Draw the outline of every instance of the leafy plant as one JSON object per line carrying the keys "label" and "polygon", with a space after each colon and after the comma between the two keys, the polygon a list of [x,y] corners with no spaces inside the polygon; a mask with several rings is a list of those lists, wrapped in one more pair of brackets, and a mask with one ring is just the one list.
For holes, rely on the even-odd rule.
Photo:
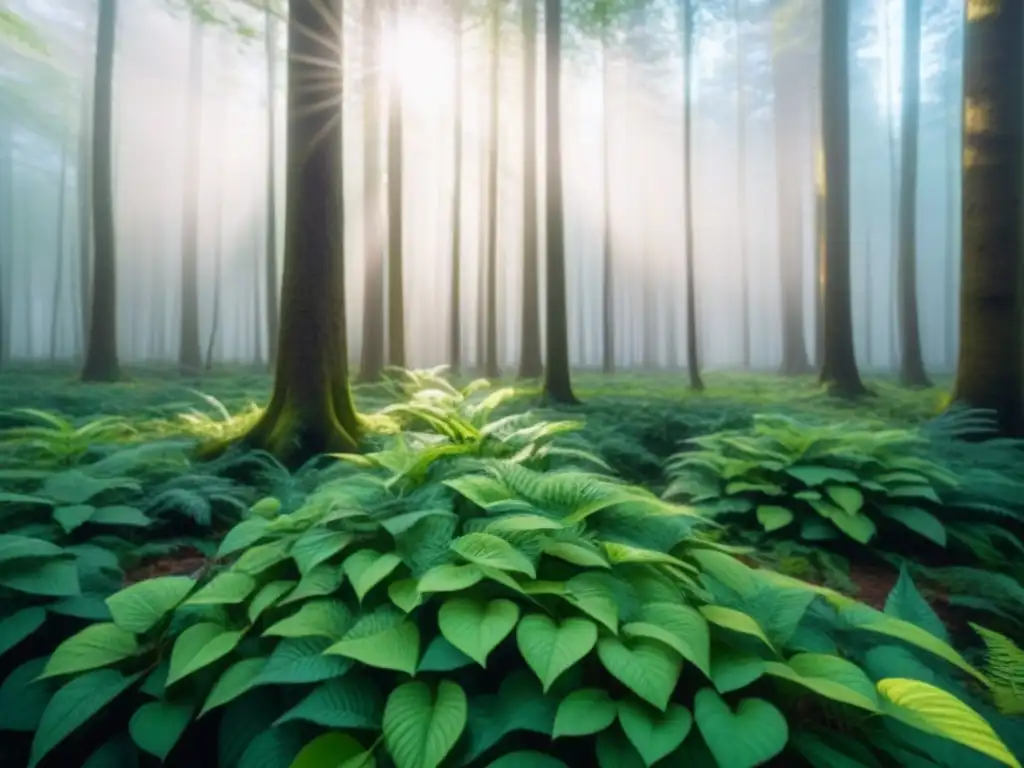
{"label": "leafy plant", "polygon": [[1008,637],[992,630],[972,624],[972,628],[978,633],[986,647],[986,673],[992,683],[992,695],[995,705],[1004,714],[1018,716],[1024,715],[1024,651]]}
{"label": "leafy plant", "polygon": [[28,420],[33,423],[0,431],[0,435],[9,450],[21,452],[21,458],[36,465],[70,466],[81,461],[91,449],[99,444],[121,442],[134,435],[135,431],[124,417],[109,416],[90,419],[79,425],[59,414],[30,408],[20,408],[9,412],[10,416]]}

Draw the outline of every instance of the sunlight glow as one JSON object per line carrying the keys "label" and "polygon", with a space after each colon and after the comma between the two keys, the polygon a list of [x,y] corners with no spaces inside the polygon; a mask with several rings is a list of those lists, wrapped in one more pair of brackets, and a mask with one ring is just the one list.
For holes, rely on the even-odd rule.
{"label": "sunlight glow", "polygon": [[402,21],[397,33],[389,27],[385,36],[382,54],[382,64],[387,77],[397,70],[403,87],[405,104],[414,109],[429,107],[435,110],[444,110],[451,106],[453,97],[450,86],[450,70],[453,63],[453,41],[450,34],[438,23],[423,13],[408,13]]}

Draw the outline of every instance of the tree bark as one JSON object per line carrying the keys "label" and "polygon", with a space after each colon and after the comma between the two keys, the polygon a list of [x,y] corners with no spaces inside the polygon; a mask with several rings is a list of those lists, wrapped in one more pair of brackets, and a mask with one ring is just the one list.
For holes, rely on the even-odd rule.
{"label": "tree bark", "polygon": [[[288,15],[288,115],[285,246],[280,328],[273,394],[268,408],[244,440],[248,445],[268,450],[291,467],[317,454],[328,452],[352,452],[357,449],[360,427],[348,386],[344,270],[344,212],[339,202],[343,191],[341,73],[342,0],[290,0]],[[324,104],[322,84],[329,75],[337,78],[336,102]]]}
{"label": "tree bark", "polygon": [[545,0],[545,122],[546,162],[545,174],[546,196],[546,342],[547,362],[545,369],[543,392],[546,399],[556,403],[573,404],[579,402],[572,391],[569,359],[566,290],[565,242],[561,134],[561,54],[562,0]]}
{"label": "tree bark", "polygon": [[1018,437],[1024,434],[1024,412],[1022,371],[1021,258],[1022,243],[1020,200],[1022,176],[1022,73],[1024,69],[1024,3],[1002,2],[971,8],[967,18],[964,59],[964,88],[962,230],[963,244],[960,301],[960,349],[952,400],[958,403],[994,411],[1002,436]]}
{"label": "tree bark", "polygon": [[523,379],[535,379],[541,377],[544,371],[541,346],[539,305],[538,220],[536,193],[538,188],[537,163],[537,0],[523,0],[522,21],[523,49],[523,161],[524,165],[523,188],[523,270],[520,367],[518,376]]}
{"label": "tree bark", "polygon": [[603,205],[602,296],[602,371],[607,374],[615,371],[615,315],[613,285],[614,273],[614,246],[612,237],[611,208],[611,184],[610,175],[611,159],[610,122],[612,115],[610,104],[610,97],[612,92],[611,43],[609,39],[609,30],[605,28],[602,35],[602,198]]}
{"label": "tree bark", "polygon": [[92,282],[88,344],[82,372],[82,380],[88,382],[112,382],[121,379],[117,348],[117,279],[112,167],[112,109],[117,17],[117,0],[98,0],[98,15],[92,134],[92,230],[94,234],[94,262],[92,266]]}
{"label": "tree bark", "polygon": [[[80,106],[78,142],[76,164],[76,183],[79,265],[78,269],[79,333],[81,355],[84,360],[89,331],[91,312],[92,266],[94,250],[92,183],[90,175],[94,89],[89,77],[95,78],[96,57],[85,54],[82,64],[84,72]],[[90,43],[95,37],[95,16],[88,20]]]}
{"label": "tree bark", "polygon": [[821,120],[824,161],[823,174],[825,229],[824,272],[824,353],[820,378],[837,396],[854,397],[868,393],[860,378],[854,352],[850,281],[850,230],[849,213],[850,191],[849,154],[849,4],[848,0],[831,0],[823,6],[822,35]]}
{"label": "tree bark", "polygon": [[179,370],[182,375],[195,375],[203,368],[199,322],[198,275],[199,222],[199,202],[201,173],[203,60],[203,29],[201,20],[194,12],[191,19],[188,77],[188,101],[185,131],[183,224],[180,288],[181,292],[181,314],[179,358]]}
{"label": "tree bark", "polygon": [[384,366],[385,348],[385,287],[381,199],[380,136],[380,40],[381,18],[378,3],[374,0],[364,0],[362,52],[363,122],[364,273],[363,323],[359,381],[365,383],[379,381]]}
{"label": "tree bark", "polygon": [[[464,38],[462,27],[464,11],[463,0],[452,0],[453,17],[452,21],[455,49],[453,67],[454,112],[452,128],[453,132],[453,189],[452,193],[450,303],[449,332],[449,355],[451,371],[455,376],[461,373],[462,361],[461,297],[462,249],[462,172],[464,138],[463,133],[463,78]],[[527,0],[523,7],[528,8],[532,0]]]}
{"label": "tree bark", "polygon": [[50,348],[49,353],[51,362],[55,360],[57,355],[58,327],[60,318],[61,294],[64,279],[65,217],[67,182],[67,173],[69,162],[68,152],[70,141],[70,135],[66,135],[62,143],[58,189],[58,199],[56,223],[56,246],[55,250],[56,264],[53,295],[51,305]]}
{"label": "tree bark", "polygon": [[698,341],[696,282],[693,217],[694,213],[692,186],[692,101],[691,96],[693,64],[693,38],[694,14],[691,0],[683,0],[680,11],[683,69],[683,105],[684,157],[683,182],[685,230],[684,236],[686,284],[687,369],[690,387],[696,391],[703,391],[704,387],[700,372]]}
{"label": "tree bark", "polygon": [[[387,363],[392,366],[404,367],[406,358],[404,324],[403,231],[403,161],[404,157],[403,140],[404,133],[403,124],[403,87],[402,76],[397,62],[390,73],[388,116],[387,159],[388,225],[388,273],[387,277],[388,351]],[[391,0],[391,32],[393,41],[398,39],[401,26],[401,0]]]}
{"label": "tree bark", "polygon": [[917,387],[931,386],[924,366],[920,336],[917,289],[917,249],[916,245],[917,223],[918,139],[919,115],[921,23],[921,0],[904,0],[903,69],[902,73],[901,168],[899,204],[899,250],[898,279],[901,346],[900,382],[906,386]]}
{"label": "tree bark", "polygon": [[[267,64],[267,104],[266,115],[267,137],[266,182],[266,231],[264,272],[265,288],[267,347],[267,364],[272,367],[276,361],[279,326],[279,307],[277,251],[276,158],[276,112],[275,107],[277,87],[277,22],[271,7],[271,0],[267,0],[265,19],[265,45]],[[259,325],[254,331],[259,346]]]}
{"label": "tree bark", "polygon": [[492,0],[490,40],[489,105],[488,125],[487,180],[486,196],[487,202],[487,214],[486,223],[488,227],[487,244],[486,301],[486,333],[484,367],[484,376],[495,380],[501,375],[498,357],[497,310],[497,271],[498,187],[499,116],[501,4],[496,0]]}
{"label": "tree bark", "polygon": [[741,296],[740,301],[740,316],[742,336],[742,364],[745,369],[750,367],[751,363],[750,290],[749,260],[746,225],[747,218],[746,207],[746,129],[747,113],[744,74],[744,57],[741,4],[739,0],[733,0],[733,10],[736,40],[736,61],[735,82],[737,106],[736,142],[737,148],[736,171],[737,203],[736,229],[739,243]]}

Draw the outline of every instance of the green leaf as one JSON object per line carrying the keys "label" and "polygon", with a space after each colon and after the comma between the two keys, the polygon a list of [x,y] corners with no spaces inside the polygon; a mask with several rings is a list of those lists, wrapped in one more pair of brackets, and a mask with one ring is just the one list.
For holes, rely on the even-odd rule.
{"label": "green leaf", "polygon": [[406,613],[410,613],[423,602],[423,598],[422,594],[418,589],[416,580],[412,579],[404,579],[390,583],[388,587],[388,595],[391,602]]}
{"label": "green leaf", "polygon": [[418,627],[403,614],[390,608],[384,608],[360,617],[343,638],[326,649],[324,653],[344,656],[372,667],[404,672],[411,676],[415,674],[419,658],[420,635]]}
{"label": "green leaf", "polygon": [[588,571],[573,577],[565,584],[566,592],[563,596],[569,603],[606,627],[613,633],[618,633],[618,603],[616,589],[621,583],[608,573],[600,571]]}
{"label": "green leaf", "polygon": [[581,567],[593,567],[607,569],[611,567],[603,555],[597,550],[574,542],[549,540],[544,542],[541,550],[547,555]]}
{"label": "green leaf", "polygon": [[229,703],[237,698],[253,687],[256,683],[257,679],[267,666],[269,660],[264,657],[241,659],[223,672],[208,695],[198,717],[201,717],[211,710]]}
{"label": "green leaf", "polygon": [[314,567],[303,576],[297,586],[278,604],[282,606],[314,597],[319,597],[333,595],[344,584],[345,575],[340,566],[328,563],[323,563]]}
{"label": "green leaf", "polygon": [[437,635],[428,645],[420,661],[417,672],[446,672],[460,669],[473,664],[474,660],[455,647],[443,635]]}
{"label": "green leaf", "polygon": [[850,515],[855,515],[860,512],[864,505],[864,497],[859,488],[851,486],[826,486],[825,492],[837,506]]}
{"label": "green leaf", "polygon": [[292,721],[306,721],[326,728],[339,729],[362,729],[376,731],[381,728],[383,704],[377,686],[373,680],[355,672],[351,672],[345,676],[322,683],[297,704],[275,721],[275,726]]}
{"label": "green leaf", "polygon": [[251,624],[255,624],[265,611],[275,606],[282,597],[296,587],[296,582],[289,580],[276,580],[268,583],[261,588],[251,600],[247,609],[247,615]]}
{"label": "green leaf", "polygon": [[177,639],[172,649],[167,684],[169,685],[191,674],[212,664],[232,651],[241,640],[243,633],[238,631],[231,631],[216,623],[208,622],[193,625],[184,630]]}
{"label": "green leaf", "polygon": [[435,693],[427,683],[417,681],[405,683],[391,692],[386,704],[383,719],[383,731],[386,748],[397,768],[437,768],[452,750],[466,726],[468,710],[466,695],[456,683],[441,679]]}
{"label": "green leaf", "polygon": [[864,515],[849,516],[841,512],[830,517],[833,524],[849,537],[862,544],[868,544],[877,532],[877,527],[873,520]]}
{"label": "green leaf", "polygon": [[129,732],[136,745],[143,751],[164,761],[183,734],[192,718],[193,708],[191,704],[177,704],[164,701],[144,703],[133,715],[129,723]]}
{"label": "green leaf", "polygon": [[496,599],[488,602],[460,597],[446,600],[440,609],[438,619],[440,632],[450,643],[475,661],[482,667],[486,667],[487,657],[514,629],[519,617],[519,607],[507,599]]}
{"label": "green leaf", "polygon": [[972,749],[1012,768],[1021,768],[1020,763],[1013,755],[987,722],[977,713],[958,699],[947,692],[921,681],[897,678],[886,678],[877,683],[878,692],[886,699],[883,713],[920,730],[948,739]]}
{"label": "green leaf", "polygon": [[277,622],[263,632],[264,636],[290,637],[294,638],[320,636],[335,640],[341,638],[352,626],[354,618],[350,610],[342,602],[332,599],[321,599],[308,602],[302,605],[297,612]]}
{"label": "green leaf", "polygon": [[780,529],[788,525],[793,521],[794,517],[793,513],[788,509],[784,507],[776,505],[761,505],[757,507],[756,515],[758,521],[766,532],[772,532]]}
{"label": "green leaf", "polygon": [[742,699],[734,713],[724,700],[711,688],[701,688],[694,697],[694,719],[703,738],[718,764],[730,768],[753,768],[768,761],[777,755],[785,748],[789,735],[787,721],[778,709],[765,700],[753,698]]}
{"label": "green leaf", "polygon": [[376,768],[376,762],[372,754],[366,751],[361,744],[348,734],[329,732],[322,735],[305,745],[288,768]]}
{"label": "green leaf", "polygon": [[111,665],[135,655],[139,650],[138,642],[133,634],[111,623],[101,623],[88,626],[59,645],[52,654],[43,675],[47,677],[77,673]]}
{"label": "green leaf", "polygon": [[233,565],[233,570],[256,576],[272,567],[281,563],[289,557],[291,544],[291,539],[282,539],[247,548]]}
{"label": "green leaf", "polygon": [[552,734],[552,739],[564,736],[585,736],[601,732],[613,724],[617,713],[617,706],[605,690],[595,688],[584,688],[570,693],[559,703]]}
{"label": "green leaf", "polygon": [[89,758],[83,763],[82,768],[139,768],[139,750],[127,734],[121,734],[109,740],[91,754]]}
{"label": "green leaf", "polygon": [[489,533],[477,532],[467,534],[453,541],[450,546],[452,550],[471,563],[481,566],[488,566],[503,571],[510,571],[522,573],[532,578],[536,578],[536,571],[529,558],[504,539]]}
{"label": "green leaf", "polygon": [[500,517],[487,525],[486,532],[495,533],[515,533],[539,531],[561,530],[564,526],[560,522],[538,514],[517,514]]}
{"label": "green leaf", "polygon": [[324,528],[310,528],[295,542],[290,554],[295,561],[301,574],[307,574],[320,564],[328,560],[340,552],[354,540],[354,536],[347,532],[339,532]]}
{"label": "green leaf", "polygon": [[45,609],[38,607],[29,607],[13,613],[0,621],[0,656],[36,632],[44,624],[46,617]]}
{"label": "green leaf", "polygon": [[516,638],[520,654],[539,679],[546,694],[559,676],[589,654],[597,642],[598,631],[595,622],[580,618],[567,618],[559,623],[554,619],[543,614],[530,614],[523,617],[518,624]]}
{"label": "green leaf", "polygon": [[134,507],[122,505],[98,507],[90,517],[88,523],[95,525],[126,526],[135,527],[148,527],[153,521],[141,510]]}
{"label": "green leaf", "polygon": [[675,651],[660,643],[642,639],[626,643],[615,637],[604,637],[597,644],[597,654],[605,668],[636,695],[664,712],[679,679],[683,662]]}
{"label": "green leaf", "polygon": [[693,718],[689,710],[680,705],[671,703],[663,713],[642,702],[630,699],[620,701],[618,708],[619,722],[624,732],[643,760],[646,766],[650,767],[676,750],[685,740],[693,725]]}
{"label": "green leaf", "polygon": [[62,548],[48,541],[18,535],[0,534],[0,563],[18,559],[31,558],[52,558],[61,556],[63,552]]}
{"label": "green leaf", "polygon": [[0,574],[0,586],[31,595],[51,597],[71,597],[79,595],[81,591],[77,564],[72,560],[61,559],[41,562],[35,561],[31,567],[21,565],[16,571]]}
{"label": "green leaf", "polygon": [[919,507],[903,505],[887,504],[881,507],[881,514],[899,523],[912,531],[942,547],[947,545],[948,540],[946,527],[935,515]]}
{"label": "green leaf", "polygon": [[458,565],[448,564],[442,564],[432,568],[421,576],[418,582],[418,589],[421,593],[442,592],[457,592],[465,590],[479,582],[484,578],[483,572],[477,565],[471,564]]}
{"label": "green leaf", "polygon": [[95,506],[84,504],[57,507],[53,511],[53,518],[60,526],[65,533],[70,533],[89,521],[90,518],[95,510]]}
{"label": "green leaf", "polygon": [[183,601],[196,583],[193,579],[182,576],[166,576],[138,582],[119,591],[105,599],[114,623],[125,631],[142,634],[152,629]]}
{"label": "green leaf", "polygon": [[257,542],[265,535],[270,524],[268,520],[258,517],[254,517],[243,521],[232,528],[224,537],[217,552],[216,559],[222,559],[246,548]]}
{"label": "green leaf", "polygon": [[395,553],[381,553],[371,549],[362,549],[349,556],[343,564],[343,568],[352,585],[358,600],[361,602],[370,590],[389,576],[402,562],[401,558]]}
{"label": "green leaf", "polygon": [[729,693],[746,687],[764,675],[766,662],[759,657],[725,647],[719,647],[712,658],[711,665],[711,679],[715,688],[721,693]]}
{"label": "green leaf", "polygon": [[851,705],[872,713],[878,713],[879,703],[872,681],[858,666],[840,657],[823,654],[804,653],[795,655],[785,663],[765,662],[764,669],[767,674],[796,683],[826,698]]}
{"label": "green leaf", "polygon": [[758,638],[768,647],[773,648],[772,644],[757,621],[748,615],[736,610],[722,606],[706,605],[698,608],[702,615],[710,622],[726,629],[745,634]]}
{"label": "green leaf", "polygon": [[323,655],[323,651],[331,645],[332,640],[322,637],[285,638],[276,647],[266,665],[255,681],[255,685],[288,684],[300,684],[317,683],[347,674],[353,663],[345,657]]}
{"label": "green leaf", "polygon": [[923,499],[941,505],[942,500],[931,486],[921,485],[919,486],[905,486],[887,489],[886,493],[890,498]]}
{"label": "green leaf", "polygon": [[489,764],[486,768],[569,768],[565,763],[556,758],[536,751],[525,750],[505,754]]}
{"label": "green leaf", "polygon": [[286,726],[271,728],[258,733],[248,744],[237,763],[236,768],[289,768],[303,748],[308,733],[301,729]]}
{"label": "green leaf", "polygon": [[808,486],[815,487],[830,481],[845,483],[858,483],[859,479],[856,473],[843,469],[824,466],[792,466],[785,469],[786,473]]}
{"label": "green leaf", "polygon": [[231,605],[243,602],[256,588],[256,580],[246,573],[227,571],[219,574],[186,601],[185,605]]}
{"label": "green leaf", "polygon": [[125,676],[112,669],[99,669],[75,678],[59,689],[50,700],[42,716],[32,742],[29,768],[33,768],[53,749],[139,679],[140,674]]}
{"label": "green leaf", "polygon": [[640,610],[640,621],[625,625],[622,633],[627,637],[645,637],[659,641],[674,649],[685,659],[691,662],[707,676],[710,676],[710,632],[707,620],[699,611],[689,606],[664,602],[650,602],[643,605]]}
{"label": "green leaf", "polygon": [[43,657],[30,660],[13,669],[0,683],[0,731],[17,731],[31,733],[36,730],[49,701],[57,687],[53,680],[40,680],[39,676],[45,667],[48,657]]}
{"label": "green leaf", "polygon": [[899,578],[887,597],[884,608],[884,613],[908,622],[928,632],[945,643],[951,643],[948,630],[936,613],[921,595],[905,567],[901,567]]}

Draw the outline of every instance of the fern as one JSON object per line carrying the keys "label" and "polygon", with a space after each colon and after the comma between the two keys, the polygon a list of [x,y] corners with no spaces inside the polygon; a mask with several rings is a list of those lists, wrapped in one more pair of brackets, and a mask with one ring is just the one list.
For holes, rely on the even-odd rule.
{"label": "fern", "polygon": [[991,688],[994,704],[1004,715],[1017,716],[1024,715],[1024,651],[1006,636],[975,624],[970,624],[986,645],[986,663],[985,672],[992,684]]}

